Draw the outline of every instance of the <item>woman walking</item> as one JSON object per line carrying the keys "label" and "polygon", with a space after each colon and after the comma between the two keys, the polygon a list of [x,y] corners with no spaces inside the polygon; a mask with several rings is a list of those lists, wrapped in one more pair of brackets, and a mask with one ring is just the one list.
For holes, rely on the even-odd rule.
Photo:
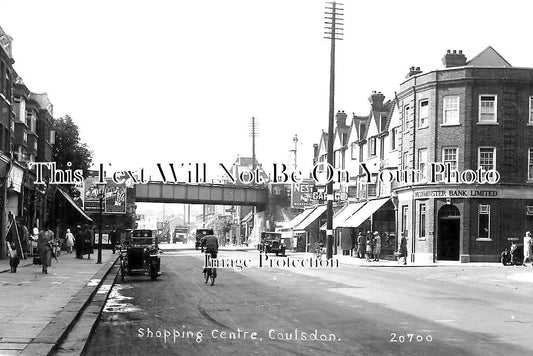
{"label": "woman walking", "polygon": [[75,241],[74,235],[71,233],[70,229],[67,229],[66,237],[67,249],[68,253],[72,253],[73,248]]}
{"label": "woman walking", "polygon": [[407,240],[405,236],[405,233],[402,233],[402,237],[401,239],[399,251],[400,255],[400,259],[402,256],[404,259],[404,263],[402,264],[406,265],[407,263]]}
{"label": "woman walking", "polygon": [[47,268],[51,265],[52,251],[51,241],[54,234],[47,228],[46,228],[39,233],[39,237],[37,241],[38,249],[42,267],[42,273],[47,275]]}

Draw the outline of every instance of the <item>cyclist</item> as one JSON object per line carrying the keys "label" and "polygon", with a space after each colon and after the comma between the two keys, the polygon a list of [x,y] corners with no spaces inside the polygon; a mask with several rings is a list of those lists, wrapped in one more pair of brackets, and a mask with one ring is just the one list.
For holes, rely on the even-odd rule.
{"label": "cyclist", "polygon": [[[202,238],[201,243],[201,250],[203,253],[205,248],[205,254],[210,254],[210,255],[212,259],[216,259],[217,258],[218,248],[218,240],[216,236],[212,235],[207,235]],[[203,271],[204,274],[207,273],[207,268],[204,268]]]}

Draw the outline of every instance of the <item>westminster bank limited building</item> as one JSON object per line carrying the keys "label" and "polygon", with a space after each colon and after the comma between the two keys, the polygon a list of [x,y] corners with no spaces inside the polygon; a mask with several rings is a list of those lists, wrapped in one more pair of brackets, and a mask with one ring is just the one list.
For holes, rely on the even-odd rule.
{"label": "westminster bank limited building", "polygon": [[398,232],[407,232],[409,248],[415,261],[456,260],[463,262],[498,261],[501,253],[513,240],[521,240],[527,230],[533,231],[533,68],[514,68],[490,46],[480,54],[468,61],[462,51],[448,51],[443,58],[445,69],[422,73],[415,69],[401,86],[398,94],[398,106],[402,124],[401,147],[402,166],[410,168],[423,168],[429,162],[444,162],[460,173],[466,170],[497,171],[501,177],[497,184],[455,184],[445,183],[402,186],[396,187]]}
{"label": "westminster bank limited building", "polygon": [[[350,173],[349,182],[336,184],[335,188],[346,193],[348,200],[337,205],[334,221],[336,246],[347,245],[342,236],[350,236],[352,245],[357,232],[377,231],[394,252],[403,233],[408,238],[408,250],[411,262],[430,263],[446,260],[466,262],[499,261],[501,252],[513,241],[520,243],[526,231],[533,231],[533,68],[514,67],[492,48],[488,48],[468,61],[462,51],[447,51],[443,58],[444,69],[422,72],[419,67],[412,67],[394,98],[385,102],[383,94],[374,92],[369,99],[371,106],[370,114],[363,116],[353,115],[351,122],[345,122],[346,114],[340,111],[337,115],[334,149],[334,164],[336,169],[347,169]],[[446,172],[436,172],[437,182],[431,182],[428,173],[416,182],[368,183],[360,166],[361,162],[376,170],[371,175],[385,171],[419,170],[424,173],[432,163],[440,164],[459,174],[469,169],[477,175],[498,172],[500,180],[495,184],[473,182],[474,174],[464,174],[465,182]],[[319,144],[315,145],[314,161],[318,164],[325,163],[327,137],[323,133]]]}

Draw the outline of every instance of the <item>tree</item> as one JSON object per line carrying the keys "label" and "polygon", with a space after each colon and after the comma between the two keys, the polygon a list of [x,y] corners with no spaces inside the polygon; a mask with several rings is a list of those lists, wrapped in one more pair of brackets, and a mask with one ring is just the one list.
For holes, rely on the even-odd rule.
{"label": "tree", "polygon": [[[82,169],[85,177],[87,171],[92,165],[93,152],[91,151],[86,143],[81,142],[79,135],[79,128],[68,114],[53,121],[53,128],[55,131],[55,142],[53,146],[53,157],[57,168],[62,169]],[[66,162],[71,162],[72,166],[68,167]]]}

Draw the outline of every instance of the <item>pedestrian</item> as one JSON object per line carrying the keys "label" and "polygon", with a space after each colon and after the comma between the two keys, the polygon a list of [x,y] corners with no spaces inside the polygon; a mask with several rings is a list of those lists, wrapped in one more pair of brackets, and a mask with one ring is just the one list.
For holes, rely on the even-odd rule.
{"label": "pedestrian", "polygon": [[112,247],[112,253],[115,254],[117,244],[119,244],[119,234],[115,227],[113,225],[113,229],[110,234],[110,238]]}
{"label": "pedestrian", "polygon": [[7,242],[9,258],[10,272],[12,273],[16,273],[18,264],[19,264],[20,258],[16,248],[16,244],[13,242]]}
{"label": "pedestrian", "polygon": [[82,229],[80,225],[77,225],[75,232],[75,240],[74,238],[76,253],[76,258],[81,259],[82,259],[84,247],[84,238]]}
{"label": "pedestrian", "polygon": [[365,252],[365,239],[362,233],[363,232],[359,232],[357,238],[357,257],[361,259],[364,258]]}
{"label": "pedestrian", "polygon": [[37,241],[39,236],[39,230],[37,224],[34,224],[34,226],[32,232],[32,237],[33,241]]}
{"label": "pedestrian", "polygon": [[526,261],[528,260],[531,262],[533,267],[532,248],[532,239],[531,232],[527,230],[523,239],[523,245],[524,255],[523,266],[526,266]]}
{"label": "pedestrian", "polygon": [[71,233],[70,229],[67,229],[66,234],[66,238],[67,249],[67,253],[72,253],[73,248],[75,243],[75,238],[73,234]]}
{"label": "pedestrian", "polygon": [[373,252],[373,244],[372,239],[370,234],[367,235],[366,244],[366,261],[369,262]]}
{"label": "pedestrian", "polygon": [[53,253],[56,257],[60,256],[61,241],[59,238],[59,236],[55,236],[54,234],[54,237],[52,239],[52,243]]}
{"label": "pedestrian", "polygon": [[374,241],[373,239],[374,244],[373,251],[374,257],[374,261],[379,261],[380,257],[381,245],[381,236],[380,236],[378,231],[375,231],[374,234]]}
{"label": "pedestrian", "polygon": [[47,268],[51,265],[52,251],[51,241],[53,237],[53,233],[47,227],[39,233],[39,237],[37,242],[39,254],[41,259],[42,271],[43,274],[47,274]]}
{"label": "pedestrian", "polygon": [[83,251],[82,255],[87,254],[88,254],[88,259],[90,259],[90,255],[94,253],[92,242],[93,240],[93,235],[91,230],[88,225],[84,225],[83,235],[84,237]]}
{"label": "pedestrian", "polygon": [[403,257],[404,259],[404,263],[402,264],[406,265],[407,263],[407,240],[405,236],[405,233],[402,232],[402,236],[399,249],[400,258]]}
{"label": "pedestrian", "polygon": [[29,232],[25,225],[24,225],[22,221],[20,221],[18,225],[18,229],[20,237],[22,249],[23,249],[25,253],[21,255],[24,259],[26,258],[25,254],[27,254],[31,249],[31,243],[29,240]]}

